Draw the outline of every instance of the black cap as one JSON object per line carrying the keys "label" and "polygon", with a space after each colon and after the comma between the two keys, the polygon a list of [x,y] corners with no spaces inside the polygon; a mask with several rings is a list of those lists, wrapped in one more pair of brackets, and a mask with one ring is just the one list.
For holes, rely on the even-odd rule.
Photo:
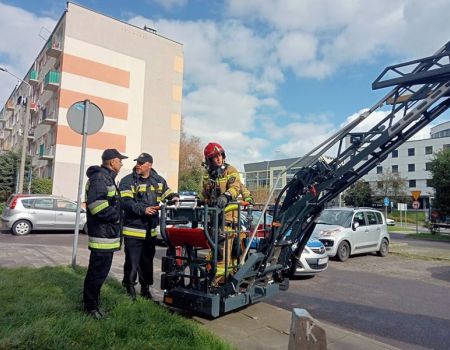
{"label": "black cap", "polygon": [[102,155],[102,160],[106,161],[107,160],[116,159],[114,158],[124,159],[128,158],[127,156],[120,154],[118,150],[116,149],[105,149]]}
{"label": "black cap", "polygon": [[144,163],[146,162],[153,163],[153,158],[150,154],[146,153],[142,153],[138,156],[139,157],[133,160],[136,161],[140,163]]}

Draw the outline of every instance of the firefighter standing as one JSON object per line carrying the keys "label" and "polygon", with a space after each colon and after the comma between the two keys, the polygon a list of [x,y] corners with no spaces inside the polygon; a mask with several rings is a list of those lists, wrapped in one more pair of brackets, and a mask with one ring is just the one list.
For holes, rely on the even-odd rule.
{"label": "firefighter standing", "polygon": [[143,153],[135,159],[136,165],[132,173],[122,179],[119,186],[121,196],[123,201],[124,215],[124,222],[123,233],[125,248],[125,254],[124,275],[122,283],[130,297],[135,301],[136,297],[135,287],[137,276],[141,287],[141,296],[147,299],[153,299],[149,288],[153,283],[153,263],[157,234],[156,229],[159,223],[158,208],[159,202],[166,199],[171,200],[178,197],[168,186],[164,178],[159,175],[152,167],[153,159],[149,153]]}
{"label": "firefighter standing", "polygon": [[97,319],[104,317],[99,308],[99,300],[101,288],[110,270],[112,263],[114,251],[120,250],[121,246],[120,238],[121,224],[121,209],[120,194],[115,182],[115,178],[122,166],[122,159],[129,158],[119,153],[116,149],[106,149],[102,155],[102,165],[89,167],[86,173],[89,179],[86,186],[87,222],[88,228],[90,256],[87,273],[84,282],[83,301],[85,310],[88,314]]}
{"label": "firefighter standing", "polygon": [[[215,206],[223,210],[230,201],[237,199],[241,191],[241,183],[239,173],[235,167],[225,162],[225,152],[221,145],[217,143],[208,143],[204,150],[205,162],[207,172],[203,175],[203,189],[202,194],[203,198],[208,205]],[[231,231],[237,222],[237,210],[226,212],[224,219],[227,232]],[[222,233],[219,241],[218,260],[222,262],[224,255],[224,236]],[[218,270],[223,271],[224,267],[220,266]]]}

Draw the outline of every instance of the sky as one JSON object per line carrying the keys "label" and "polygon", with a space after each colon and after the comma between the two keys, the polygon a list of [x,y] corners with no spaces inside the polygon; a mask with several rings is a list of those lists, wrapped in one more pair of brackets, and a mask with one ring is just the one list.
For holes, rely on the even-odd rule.
{"label": "sky", "polygon": [[[274,159],[302,156],[339,129],[362,111],[375,105],[389,90],[371,90],[371,84],[386,66],[431,55],[450,40],[450,2],[446,0],[380,0],[374,1],[352,0],[135,0],[78,0],[77,4],[139,27],[146,25],[156,29],[157,33],[184,44],[184,75],[182,113],[185,131],[190,135],[199,137],[203,143],[218,142],[225,148],[228,162],[243,170],[243,164]],[[8,1],[0,0],[0,66],[21,77],[25,75],[66,7],[66,0],[34,0]],[[12,77],[0,71],[0,104],[5,103],[18,80]],[[429,127],[420,132],[416,138],[429,138]],[[448,111],[433,123],[436,124],[450,119]]]}

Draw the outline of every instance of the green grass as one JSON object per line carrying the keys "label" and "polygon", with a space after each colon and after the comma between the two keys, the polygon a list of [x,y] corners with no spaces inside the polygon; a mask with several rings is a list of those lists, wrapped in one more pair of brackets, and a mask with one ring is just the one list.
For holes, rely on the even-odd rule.
{"label": "green grass", "polygon": [[410,231],[413,229],[404,227],[398,226],[388,226],[388,232],[403,232]]}
{"label": "green grass", "polygon": [[[405,212],[401,213],[402,220],[401,221],[404,222],[406,221],[407,223],[414,224],[416,223],[416,211],[412,209],[409,209],[411,210],[406,211],[406,218],[405,216]],[[420,226],[421,225],[425,222],[426,217],[425,216],[425,212],[421,210],[420,210],[418,211],[417,212],[417,220]],[[396,222],[400,222],[400,216],[400,212],[395,210],[391,212],[386,215],[390,218],[394,219]]]}
{"label": "green grass", "polygon": [[106,311],[107,317],[101,320],[95,320],[81,312],[82,288],[85,272],[83,268],[73,269],[69,267],[45,267],[40,269],[26,268],[0,268],[0,298],[2,306],[0,308],[0,349],[136,349],[140,350],[151,349],[232,349],[230,345],[216,337],[193,321],[172,313],[163,307],[140,298],[135,303],[128,299],[118,281],[109,278],[102,288],[102,309]]}
{"label": "green grass", "polygon": [[436,233],[437,234],[424,233],[421,233],[417,234],[408,234],[407,237],[412,238],[419,239],[423,239],[441,241],[450,241],[450,235],[446,234],[442,234]]}

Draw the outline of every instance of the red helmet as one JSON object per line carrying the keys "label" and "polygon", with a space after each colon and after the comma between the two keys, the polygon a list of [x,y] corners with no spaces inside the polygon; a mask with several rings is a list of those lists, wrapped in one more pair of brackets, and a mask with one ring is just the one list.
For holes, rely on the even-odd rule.
{"label": "red helmet", "polygon": [[210,159],[219,154],[223,154],[222,155],[225,159],[225,152],[221,145],[217,143],[211,142],[212,143],[208,143],[204,149],[204,155],[206,160]]}

